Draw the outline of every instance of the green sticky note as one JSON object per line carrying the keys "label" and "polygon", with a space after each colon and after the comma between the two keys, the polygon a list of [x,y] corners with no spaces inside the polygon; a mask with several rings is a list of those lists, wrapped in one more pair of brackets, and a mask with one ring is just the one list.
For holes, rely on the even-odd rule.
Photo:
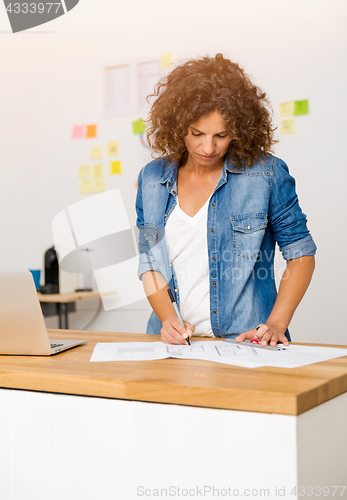
{"label": "green sticky note", "polygon": [[141,134],[146,130],[146,126],[144,122],[143,121],[139,119],[140,120],[137,120],[132,123],[133,129],[133,134],[136,135]]}
{"label": "green sticky note", "polygon": [[294,104],[294,115],[301,115],[308,114],[308,100],[301,100],[299,101],[295,101]]}

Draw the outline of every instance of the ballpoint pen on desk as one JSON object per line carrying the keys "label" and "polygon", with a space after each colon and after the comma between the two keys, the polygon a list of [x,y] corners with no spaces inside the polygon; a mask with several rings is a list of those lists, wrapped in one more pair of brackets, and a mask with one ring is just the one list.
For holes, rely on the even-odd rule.
{"label": "ballpoint pen on desk", "polygon": [[[176,314],[183,327],[186,329],[178,307],[174,297],[170,288],[167,289],[168,293],[173,306]],[[189,334],[186,339],[188,343],[188,345],[190,345],[190,341]]]}
{"label": "ballpoint pen on desk", "polygon": [[277,346],[267,345],[265,346],[261,345],[260,340],[262,339],[249,339],[242,341],[238,342],[233,338],[228,338],[223,341],[233,343],[239,345],[244,345],[248,346],[253,347],[270,350],[279,351],[285,350],[288,348],[285,346],[281,343],[276,345]]}

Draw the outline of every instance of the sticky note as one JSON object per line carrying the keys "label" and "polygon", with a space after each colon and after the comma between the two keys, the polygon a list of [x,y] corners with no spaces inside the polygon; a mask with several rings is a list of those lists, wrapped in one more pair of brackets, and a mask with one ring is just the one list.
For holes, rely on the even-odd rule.
{"label": "sticky note", "polygon": [[86,128],[86,137],[89,138],[93,138],[97,136],[97,125],[87,125]]}
{"label": "sticky note", "polygon": [[79,192],[83,194],[86,194],[91,192],[92,188],[92,183],[89,179],[88,181],[82,181],[80,185],[80,189]]}
{"label": "sticky note", "polygon": [[282,117],[286,116],[290,116],[294,114],[294,101],[288,101],[279,104],[279,116]]}
{"label": "sticky note", "polygon": [[294,120],[293,118],[291,119],[282,120],[280,123],[280,130],[282,135],[291,134],[293,134],[295,131],[295,127]]}
{"label": "sticky note", "polygon": [[107,144],[108,157],[109,156],[115,156],[119,154],[118,142],[111,142]]}
{"label": "sticky note", "polygon": [[100,146],[95,146],[91,148],[90,155],[90,159],[101,159],[102,157],[102,147]]}
{"label": "sticky note", "polygon": [[95,179],[93,183],[93,191],[96,192],[100,192],[105,191],[105,180],[103,179]]}
{"label": "sticky note", "polygon": [[167,53],[160,56],[160,64],[163,69],[171,65],[172,65],[173,61],[172,53]]}
{"label": "sticky note", "polygon": [[82,125],[77,125],[73,127],[72,136],[72,138],[83,138],[84,136],[84,131],[85,127]]}
{"label": "sticky note", "polygon": [[299,101],[295,101],[294,104],[294,115],[301,115],[308,114],[308,100],[301,100]]}
{"label": "sticky note", "polygon": [[111,174],[121,174],[122,172],[122,170],[121,161],[112,161],[110,164],[111,169]]}
{"label": "sticky note", "polygon": [[81,165],[80,167],[79,165],[78,177],[81,178],[89,177],[89,165]]}
{"label": "sticky note", "polygon": [[133,134],[136,135],[143,133],[146,129],[146,125],[145,124],[141,119],[137,120],[132,123],[133,129]]}
{"label": "sticky note", "polygon": [[92,177],[103,177],[104,175],[104,169],[103,164],[94,164],[92,168]]}

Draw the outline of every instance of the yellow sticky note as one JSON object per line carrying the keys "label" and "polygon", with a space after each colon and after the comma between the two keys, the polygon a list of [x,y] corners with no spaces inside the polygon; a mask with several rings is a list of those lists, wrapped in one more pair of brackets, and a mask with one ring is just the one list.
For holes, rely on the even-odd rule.
{"label": "yellow sticky note", "polygon": [[95,179],[93,183],[93,191],[96,192],[100,192],[105,191],[105,180],[103,179]]}
{"label": "yellow sticky note", "polygon": [[109,142],[107,146],[108,152],[108,156],[115,156],[119,154],[118,142]]}
{"label": "yellow sticky note", "polygon": [[90,155],[90,159],[101,159],[102,157],[102,147],[100,146],[95,146],[91,148]]}
{"label": "yellow sticky note", "polygon": [[279,116],[282,117],[286,116],[290,116],[294,114],[294,101],[288,101],[279,104]]}
{"label": "yellow sticky note", "polygon": [[138,120],[137,120],[132,123],[133,129],[133,134],[136,135],[141,134],[146,130],[146,126],[144,122],[140,119]]}
{"label": "yellow sticky note", "polygon": [[167,53],[160,56],[160,60],[161,68],[165,68],[171,65],[172,65],[173,61],[172,53]]}
{"label": "yellow sticky note", "polygon": [[110,164],[111,169],[111,174],[121,174],[122,172],[122,170],[121,161],[112,161]]}
{"label": "yellow sticky note", "polygon": [[86,137],[89,138],[95,138],[97,135],[97,125],[87,125],[86,128]]}
{"label": "yellow sticky note", "polygon": [[79,165],[78,177],[81,178],[89,177],[89,165],[81,165],[80,167]]}
{"label": "yellow sticky note", "polygon": [[103,177],[104,175],[104,169],[103,164],[94,164],[92,168],[92,177]]}
{"label": "yellow sticky note", "polygon": [[280,130],[282,135],[291,134],[295,133],[295,125],[293,117],[292,119],[290,119],[282,120],[280,123]]}
{"label": "yellow sticky note", "polygon": [[83,194],[86,194],[91,192],[92,188],[92,183],[89,179],[88,181],[82,181],[80,185],[80,189],[79,192]]}

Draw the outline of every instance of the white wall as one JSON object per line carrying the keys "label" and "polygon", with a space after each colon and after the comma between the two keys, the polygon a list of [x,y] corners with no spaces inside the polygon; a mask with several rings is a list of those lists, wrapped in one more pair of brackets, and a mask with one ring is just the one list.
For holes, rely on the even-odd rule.
{"label": "white wall", "polygon": [[[286,161],[296,179],[301,204],[308,217],[310,229],[318,246],[316,271],[311,285],[292,322],[291,335],[295,341],[347,343],[343,327],[346,271],[343,262],[343,250],[346,246],[346,229],[343,190],[346,184],[344,145],[346,134],[346,83],[347,69],[346,0],[219,0],[134,1],[129,3],[110,0],[82,0],[70,13],[50,23],[22,33],[12,34],[4,8],[0,7],[0,39],[1,83],[0,106],[1,165],[0,224],[2,239],[0,247],[0,269],[42,268],[43,253],[52,243],[51,221],[59,211],[84,197],[78,193],[77,167],[87,161],[91,143],[73,141],[70,137],[73,124],[98,123],[100,137],[93,143],[105,145],[109,140],[119,140],[124,172],[121,176],[106,177],[107,188],[120,187],[131,222],[135,221],[134,204],[135,194],[134,181],[141,164],[137,140],[131,133],[131,123],[138,115],[104,119],[102,104],[103,91],[102,69],[104,64],[126,58],[156,56],[169,52],[179,59],[221,52],[238,62],[269,95],[275,112],[274,121],[278,125],[278,102],[309,98],[311,114],[296,118],[296,134],[282,137],[274,152]],[[149,310],[145,300],[124,309],[103,313],[92,329],[144,332]],[[93,314],[94,302],[79,304],[80,312],[72,317],[71,327],[81,328]],[[47,324],[55,327],[55,319],[48,319]]]}

